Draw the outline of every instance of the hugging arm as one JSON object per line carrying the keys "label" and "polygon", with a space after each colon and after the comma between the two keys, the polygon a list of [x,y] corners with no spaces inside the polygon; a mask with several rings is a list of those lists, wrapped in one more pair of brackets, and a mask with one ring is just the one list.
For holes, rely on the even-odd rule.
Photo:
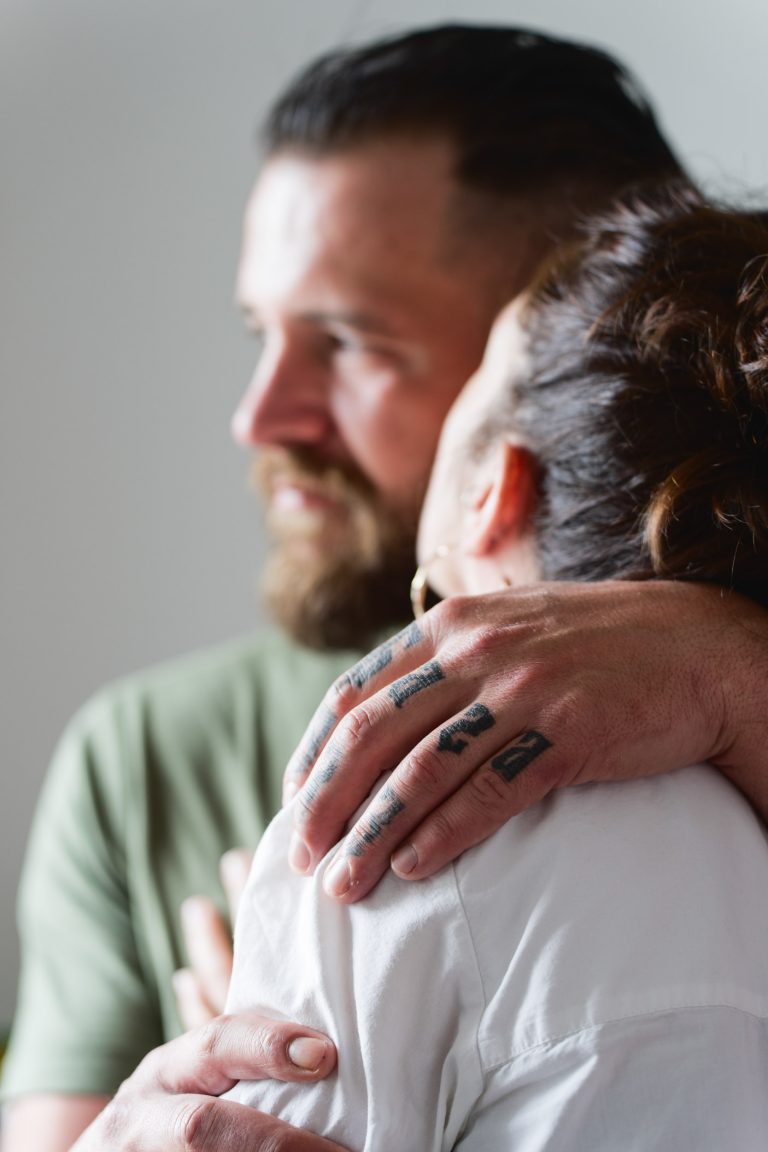
{"label": "hugging arm", "polygon": [[[217,1097],[241,1078],[271,1076],[308,1082],[322,1078],[335,1066],[335,1049],[324,1037],[289,1024],[266,1021],[253,1014],[236,1017],[222,1017],[167,1044],[148,1055],[74,1147],[72,1152],[162,1152],[246,1152],[338,1152],[338,1146],[307,1132],[301,1132],[272,1117]],[[314,1070],[303,1072],[291,1062],[288,1054],[297,1039],[306,1044],[311,1037],[321,1057],[313,1056]]]}
{"label": "hugging arm", "polygon": [[744,598],[717,588],[676,582],[544,584],[476,597],[454,597],[441,604],[342,676],[328,693],[285,773],[287,795],[300,788],[293,858],[298,869],[309,870],[339,837],[383,770],[396,770],[345,836],[330,891],[348,900],[364,896],[391,864],[402,877],[422,879],[556,788],[593,781],[624,779],[707,760],[719,767],[747,796],[764,819],[768,819],[768,614]]}
{"label": "hugging arm", "polygon": [[222,1017],[151,1052],[111,1099],[104,1097],[29,1096],[11,1105],[4,1120],[3,1152],[68,1152],[144,1152],[184,1150],[227,1152],[267,1152],[332,1152],[339,1147],[308,1132],[301,1132],[267,1115],[217,1098],[241,1077],[257,1078],[268,1077],[308,1084],[324,1077],[335,1067],[335,1048],[326,1037],[312,1030],[264,1018],[255,1013]]}

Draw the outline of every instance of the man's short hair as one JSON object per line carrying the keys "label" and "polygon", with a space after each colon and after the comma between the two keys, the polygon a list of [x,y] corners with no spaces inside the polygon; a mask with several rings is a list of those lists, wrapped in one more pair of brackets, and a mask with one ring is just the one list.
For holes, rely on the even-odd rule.
{"label": "man's short hair", "polygon": [[294,149],[321,156],[392,135],[444,135],[456,148],[456,176],[463,186],[500,196],[526,195],[544,186],[556,195],[558,181],[567,189],[580,181],[614,190],[636,180],[680,175],[681,166],[660,131],[653,112],[636,79],[607,52],[523,29],[507,27],[448,25],[418,31],[355,49],[331,51],[305,69],[276,102],[265,124],[263,136],[267,155]]}

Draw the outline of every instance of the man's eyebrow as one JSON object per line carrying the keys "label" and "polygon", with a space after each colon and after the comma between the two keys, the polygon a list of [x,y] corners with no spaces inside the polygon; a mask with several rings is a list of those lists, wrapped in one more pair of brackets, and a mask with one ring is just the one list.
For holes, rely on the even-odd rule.
{"label": "man's eyebrow", "polygon": [[[376,335],[389,337],[397,335],[391,325],[384,319],[374,314],[359,310],[349,310],[321,309],[298,312],[292,317],[297,321],[317,326],[337,325]],[[235,301],[246,323],[252,327],[262,327],[258,313],[245,302]]]}
{"label": "man's eyebrow", "polygon": [[365,332],[383,335],[394,335],[391,326],[382,318],[374,314],[358,310],[316,310],[299,313],[296,318],[307,323],[322,325],[330,325],[335,324]]}

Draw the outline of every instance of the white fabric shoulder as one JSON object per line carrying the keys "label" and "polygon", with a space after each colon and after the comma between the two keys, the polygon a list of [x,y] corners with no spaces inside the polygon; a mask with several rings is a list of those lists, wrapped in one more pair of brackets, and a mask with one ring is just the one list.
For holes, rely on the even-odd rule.
{"label": "white fabric shoulder", "polygon": [[751,1152],[768,1126],[768,848],[764,832],[741,797],[708,768],[691,768],[657,779],[565,790],[516,819],[432,880],[413,885],[389,875],[363,904],[346,907],[327,899],[320,886],[326,860],[312,881],[293,876],[286,863],[291,816],[284,811],[273,824],[260,847],[238,925],[230,1010],[255,1006],[320,1028],[334,1037],[340,1052],[338,1076],[311,1087],[243,1083],[232,1095],[336,1140],[356,1152],[430,1150],[557,1152],[697,1148],[697,1152]]}

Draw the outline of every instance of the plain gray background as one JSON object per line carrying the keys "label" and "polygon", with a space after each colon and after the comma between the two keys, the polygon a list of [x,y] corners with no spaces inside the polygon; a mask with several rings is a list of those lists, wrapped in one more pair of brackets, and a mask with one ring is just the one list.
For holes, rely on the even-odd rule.
{"label": "plain gray background", "polygon": [[256,626],[260,617],[255,589],[262,541],[258,512],[247,485],[247,459],[230,445],[227,423],[253,358],[231,304],[242,207],[256,169],[252,131],[268,101],[300,64],[329,45],[447,19],[522,23],[604,44],[629,61],[654,94],[663,122],[691,169],[716,191],[760,201],[768,180],[766,113],[768,8],[763,0],[513,0],[506,2],[440,3],[424,0],[250,0],[0,0],[0,688],[0,1025],[12,1016],[17,968],[13,899],[34,801],[51,751],[67,717],[104,679]]}

